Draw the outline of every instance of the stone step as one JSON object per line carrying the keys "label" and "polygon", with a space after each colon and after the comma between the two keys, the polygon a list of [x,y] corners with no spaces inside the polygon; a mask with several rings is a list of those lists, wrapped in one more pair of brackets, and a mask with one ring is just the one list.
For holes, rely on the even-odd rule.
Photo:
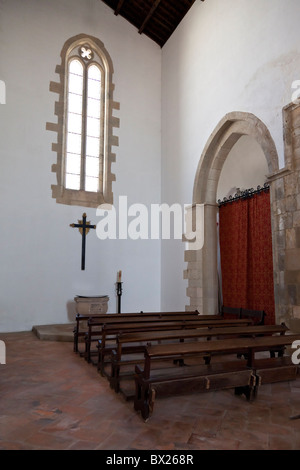
{"label": "stone step", "polygon": [[32,330],[40,340],[53,341],[73,342],[73,331],[76,323],[69,323],[67,324],[60,324],[40,325],[32,326]]}

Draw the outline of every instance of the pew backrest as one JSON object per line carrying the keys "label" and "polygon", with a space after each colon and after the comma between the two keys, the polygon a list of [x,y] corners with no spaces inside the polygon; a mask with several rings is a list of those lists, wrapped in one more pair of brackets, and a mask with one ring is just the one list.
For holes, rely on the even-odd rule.
{"label": "pew backrest", "polygon": [[263,325],[265,322],[265,318],[266,314],[264,310],[255,310],[241,308],[241,314],[240,318],[245,318],[252,319],[255,324],[259,325]]}

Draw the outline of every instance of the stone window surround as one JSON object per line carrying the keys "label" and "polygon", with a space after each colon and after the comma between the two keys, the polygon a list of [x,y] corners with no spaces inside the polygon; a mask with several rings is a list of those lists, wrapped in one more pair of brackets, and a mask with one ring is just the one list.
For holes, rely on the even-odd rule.
{"label": "stone window surround", "polygon": [[265,124],[251,113],[233,112],[226,115],[217,126],[210,137],[201,156],[195,177],[193,195],[193,204],[204,204],[204,246],[200,251],[185,250],[185,261],[188,267],[184,272],[184,279],[188,279],[187,295],[190,299],[190,305],[185,306],[187,311],[197,309],[201,313],[214,314],[218,312],[217,238],[216,218],[218,209],[216,201],[219,177],[224,163],[232,147],[242,135],[252,136],[260,145],[265,155],[268,164],[269,174],[267,180],[270,186],[272,234],[274,278],[275,313],[276,323],[284,321],[290,328],[300,329],[300,105],[294,103],[286,106],[283,110],[283,132],[285,155],[285,168],[279,169],[278,165],[278,156],[274,142]]}
{"label": "stone window surround", "polygon": [[[50,82],[50,91],[58,94],[58,101],[55,102],[55,114],[57,117],[57,123],[46,123],[46,130],[52,131],[57,134],[57,142],[52,144],[52,149],[57,155],[57,159],[56,163],[52,165],[52,170],[56,175],[57,184],[52,186],[52,197],[59,203],[69,205],[74,205],[97,208],[101,203],[113,204],[113,199],[112,182],[115,181],[115,176],[111,170],[112,165],[116,160],[116,155],[112,151],[112,146],[119,146],[118,137],[113,134],[113,128],[119,128],[119,119],[113,116],[113,110],[120,110],[120,105],[113,100],[113,96],[114,86],[112,82],[113,71],[113,66],[112,61],[102,42],[97,38],[84,34],[79,34],[67,40],[64,45],[61,52],[61,64],[56,66],[56,72],[60,78],[59,82]],[[105,140],[103,163],[103,173],[102,190],[97,193],[82,191],[77,191],[64,188],[64,154],[63,156],[65,127],[64,120],[67,63],[68,51],[76,45],[84,45],[88,42],[97,52],[101,57],[106,68],[106,117],[104,142]]]}

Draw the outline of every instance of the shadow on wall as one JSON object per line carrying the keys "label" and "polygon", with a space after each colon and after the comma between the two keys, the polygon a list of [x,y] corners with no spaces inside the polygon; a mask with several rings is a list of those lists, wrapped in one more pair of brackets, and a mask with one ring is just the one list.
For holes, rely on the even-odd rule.
{"label": "shadow on wall", "polygon": [[67,313],[67,317],[69,322],[74,322],[76,318],[76,305],[75,301],[70,301],[72,300],[68,301],[66,305]]}

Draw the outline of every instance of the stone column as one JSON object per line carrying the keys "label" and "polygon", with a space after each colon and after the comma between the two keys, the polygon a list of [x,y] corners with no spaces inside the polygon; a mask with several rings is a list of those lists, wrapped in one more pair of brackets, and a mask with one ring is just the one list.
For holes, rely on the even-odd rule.
{"label": "stone column", "polygon": [[283,109],[284,125],[285,151],[286,168],[269,177],[271,196],[273,242],[274,283],[276,312],[276,323],[284,322],[294,331],[300,331],[300,104],[291,104]]}
{"label": "stone column", "polygon": [[189,250],[185,251],[185,261],[188,263],[187,268],[184,272],[184,278],[188,279],[187,296],[190,297],[190,305],[186,306],[186,311],[191,311],[196,309],[202,314],[218,314],[218,287],[217,264],[217,229],[216,225],[217,221],[217,204],[204,204],[204,218],[203,222],[204,236],[204,242],[203,247],[199,250]]}

